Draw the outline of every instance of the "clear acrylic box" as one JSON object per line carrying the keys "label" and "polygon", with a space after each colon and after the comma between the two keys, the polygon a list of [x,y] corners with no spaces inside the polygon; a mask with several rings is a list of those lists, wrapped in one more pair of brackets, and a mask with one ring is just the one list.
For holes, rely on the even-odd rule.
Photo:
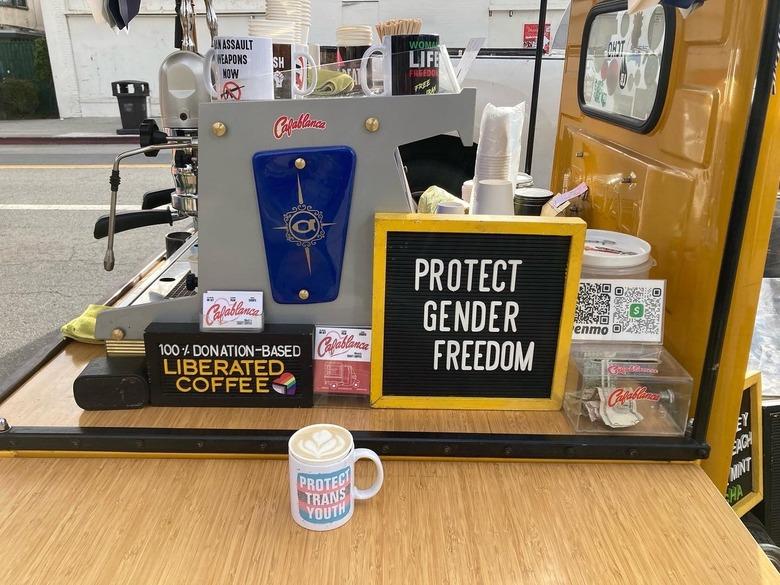
{"label": "clear acrylic box", "polygon": [[680,436],[685,433],[692,392],[692,378],[673,356],[660,345],[641,344],[575,343],[572,347],[564,403],[564,409],[576,433],[584,433]]}

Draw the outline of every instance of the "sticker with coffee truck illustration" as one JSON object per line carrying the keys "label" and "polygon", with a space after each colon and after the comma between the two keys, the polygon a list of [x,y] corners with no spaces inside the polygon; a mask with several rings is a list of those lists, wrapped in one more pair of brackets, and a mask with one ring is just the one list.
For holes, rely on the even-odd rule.
{"label": "sticker with coffee truck illustration", "polygon": [[318,393],[368,395],[370,390],[370,376],[371,328],[349,328],[325,326],[317,326],[315,332],[314,357],[314,391]]}
{"label": "sticker with coffee truck illustration", "polygon": [[151,323],[144,335],[145,348],[149,371],[151,404],[171,406],[308,407],[313,404],[312,373],[312,327],[308,325],[269,325],[263,332],[221,331],[201,332],[196,323]]}

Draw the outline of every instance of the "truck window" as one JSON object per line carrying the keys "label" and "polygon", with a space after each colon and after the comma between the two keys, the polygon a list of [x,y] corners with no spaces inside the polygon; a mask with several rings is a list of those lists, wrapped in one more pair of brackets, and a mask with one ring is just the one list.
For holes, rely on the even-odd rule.
{"label": "truck window", "polygon": [[579,85],[579,100],[582,111],[589,116],[603,119],[642,133],[651,131],[661,115],[666,94],[674,40],[675,17],[674,10],[660,5],[629,15],[625,1],[598,4],[589,13],[584,30]]}

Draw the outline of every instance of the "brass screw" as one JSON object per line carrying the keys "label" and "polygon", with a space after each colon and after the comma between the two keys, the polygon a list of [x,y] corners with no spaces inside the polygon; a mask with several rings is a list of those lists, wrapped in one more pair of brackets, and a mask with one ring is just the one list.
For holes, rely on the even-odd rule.
{"label": "brass screw", "polygon": [[302,158],[297,158],[294,163],[296,168],[300,170],[304,169],[306,165],[306,161]]}
{"label": "brass screw", "polygon": [[216,137],[220,137],[224,136],[227,132],[227,126],[223,122],[217,121],[212,124],[212,132]]}
{"label": "brass screw", "polygon": [[378,131],[380,127],[380,123],[377,117],[370,117],[365,120],[364,125],[367,131],[374,133]]}
{"label": "brass screw", "polygon": [[301,300],[308,300],[309,296],[309,291],[305,289],[303,289],[299,291],[298,295]]}
{"label": "brass screw", "polygon": [[125,336],[125,331],[120,328],[116,328],[112,330],[111,335],[111,339],[116,340],[123,340]]}

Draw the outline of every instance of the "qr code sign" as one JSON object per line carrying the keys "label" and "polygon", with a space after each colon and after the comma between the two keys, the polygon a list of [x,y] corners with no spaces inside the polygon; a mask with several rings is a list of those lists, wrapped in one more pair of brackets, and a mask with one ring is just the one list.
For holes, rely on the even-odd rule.
{"label": "qr code sign", "polygon": [[663,293],[660,287],[647,288],[643,286],[639,287],[623,286],[615,288],[613,333],[628,333],[642,335],[652,335],[660,337],[661,331],[663,304]]}
{"label": "qr code sign", "polygon": [[597,325],[608,325],[610,320],[611,298],[610,294],[612,287],[610,283],[587,282],[583,282],[579,288],[575,319],[577,323]]}
{"label": "qr code sign", "polygon": [[580,284],[576,310],[573,339],[580,340],[628,341],[654,342],[658,343],[662,341],[665,287],[665,280],[600,280],[584,279]]}

